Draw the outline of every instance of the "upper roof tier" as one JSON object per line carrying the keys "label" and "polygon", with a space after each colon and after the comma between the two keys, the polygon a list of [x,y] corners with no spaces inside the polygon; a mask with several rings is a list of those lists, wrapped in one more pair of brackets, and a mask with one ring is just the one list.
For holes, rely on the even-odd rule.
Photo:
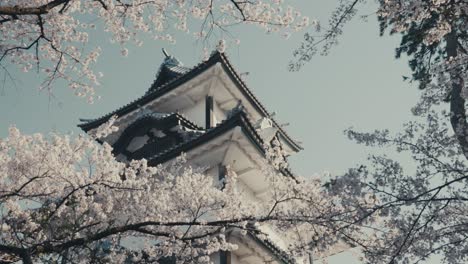
{"label": "upper roof tier", "polygon": [[163,51],[165,58],[159,69],[159,70],[156,76],[156,79],[152,85],[147,92],[151,92],[164,84],[176,78],[177,78],[190,71],[190,68],[186,67],[177,59],[173,56],[169,55],[163,48]]}
{"label": "upper roof tier", "polygon": [[[241,79],[224,53],[215,50],[207,60],[190,69],[183,66],[181,62],[165,52],[166,57],[159,70],[155,81],[143,96],[116,110],[99,118],[85,121],[77,126],[87,132],[106,122],[111,116],[118,115],[117,124],[130,123],[141,114],[142,110],[162,112],[181,112],[194,122],[198,121],[190,118],[193,111],[185,112],[180,110],[191,108],[195,109],[200,101],[209,95],[214,97],[216,106],[222,112],[227,113],[240,104],[245,108],[244,110],[254,122],[267,120],[285,146],[292,152],[299,152],[303,148],[286,133],[282,127],[277,123],[263,105]],[[217,121],[221,122],[226,117],[219,117]]]}

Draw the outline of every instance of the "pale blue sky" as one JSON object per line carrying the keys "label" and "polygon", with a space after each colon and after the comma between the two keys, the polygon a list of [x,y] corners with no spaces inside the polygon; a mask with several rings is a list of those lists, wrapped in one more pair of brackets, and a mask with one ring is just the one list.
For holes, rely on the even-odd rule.
{"label": "pale blue sky", "polygon": [[[291,123],[286,129],[291,136],[303,142],[304,150],[290,160],[294,172],[305,175],[327,171],[338,173],[364,160],[371,149],[356,145],[343,135],[343,130],[351,126],[364,130],[379,128],[399,129],[402,122],[411,118],[409,110],[416,101],[418,94],[416,86],[402,81],[402,75],[410,75],[406,60],[394,60],[394,50],[399,42],[399,37],[379,37],[378,26],[375,16],[371,16],[367,22],[357,19],[346,26],[339,45],[326,57],[317,56],[299,72],[288,72],[287,67],[293,51],[299,44],[303,33],[294,34],[288,41],[276,35],[267,35],[258,29],[247,27],[235,28],[234,35],[241,40],[241,46],[228,48],[227,53],[239,72],[250,72],[245,78],[248,86],[270,111],[276,111],[279,123]],[[176,45],[147,40],[141,48],[130,48],[129,57],[120,57],[119,47],[112,44],[99,34],[94,34],[89,45],[103,47],[103,52],[96,68],[105,74],[101,86],[96,89],[103,99],[90,106],[82,99],[75,97],[63,82],[55,86],[53,98],[37,89],[42,78],[34,73],[25,74],[10,68],[10,71],[17,77],[16,88],[10,82],[0,93],[0,137],[6,136],[8,127],[13,123],[25,133],[46,132],[52,131],[81,133],[76,126],[79,118],[94,118],[107,113],[143,95],[152,83],[163,56],[161,48],[165,48],[187,66],[198,64],[202,57],[202,47],[187,36],[179,34]],[[296,0],[291,4],[301,9],[302,13],[326,22],[337,1],[323,0]],[[333,263],[351,263],[348,255],[334,259]],[[360,14],[373,14],[375,6],[369,5]]]}
{"label": "pale blue sky", "polygon": [[[275,34],[266,35],[260,29],[245,26],[236,28],[233,32],[236,38],[241,39],[241,46],[228,48],[227,53],[239,72],[250,72],[249,76],[245,77],[247,84],[270,111],[276,111],[279,123],[291,123],[286,129],[293,137],[303,142],[305,150],[291,159],[293,170],[300,174],[308,175],[326,170],[337,173],[365,159],[368,149],[356,145],[345,137],[341,131],[351,126],[361,129],[386,128],[398,129],[403,120],[410,118],[409,108],[415,103],[418,91],[414,86],[402,81],[402,75],[409,75],[406,60],[394,60],[394,49],[399,41],[399,37],[379,37],[377,19],[372,15],[367,22],[357,18],[345,27],[345,33],[340,39],[340,44],[326,57],[317,56],[299,72],[288,72],[287,65],[293,50],[299,45],[303,33],[298,33],[286,40]],[[92,105],[77,97],[62,83],[56,84],[53,97],[36,89],[42,78],[34,73],[26,74],[10,69],[18,79],[15,88],[10,82],[0,93],[0,136],[5,136],[9,125],[14,124],[26,133],[55,131],[80,133],[77,128],[78,118],[94,118],[109,112],[144,94],[154,79],[157,70],[163,58],[160,48],[164,47],[187,66],[198,64],[202,57],[202,46],[186,35],[179,34],[175,45],[148,40],[141,48],[130,48],[129,57],[120,57],[119,46],[112,44],[100,34],[93,34],[89,46],[102,46],[103,52],[95,69],[104,73],[101,86],[96,89],[103,99]],[[337,3],[329,0],[293,1],[293,5],[312,18],[325,22]],[[373,14],[376,6],[368,5],[360,14]]]}

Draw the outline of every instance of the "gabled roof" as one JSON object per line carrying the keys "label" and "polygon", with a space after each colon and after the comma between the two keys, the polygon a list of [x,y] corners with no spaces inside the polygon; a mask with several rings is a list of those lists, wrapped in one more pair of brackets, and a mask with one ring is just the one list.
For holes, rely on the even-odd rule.
{"label": "gabled roof", "polygon": [[[97,127],[108,120],[112,115],[122,116],[129,113],[161,96],[183,84],[209,68],[219,62],[220,64],[245,97],[249,100],[256,109],[266,117],[270,118],[280,134],[286,141],[290,145],[297,151],[303,149],[297,142],[293,140],[271,116],[264,106],[260,102],[252,92],[241,79],[239,75],[234,69],[225,54],[215,51],[208,60],[199,64],[190,70],[175,63],[166,65],[163,63],[162,68],[158,77],[149,89],[146,94],[130,103],[102,117],[87,121],[77,125],[85,131],[88,131]],[[165,75],[160,77],[161,73]]]}
{"label": "gabled roof", "polygon": [[262,139],[255,130],[252,124],[247,117],[246,113],[242,111],[239,111],[214,127],[206,130],[205,132],[193,137],[189,141],[185,141],[155,156],[147,158],[149,165],[156,165],[167,161],[180,155],[181,152],[187,152],[228,131],[238,126],[240,126],[246,135],[261,153],[265,153],[263,146],[264,143]]}
{"label": "gabled roof", "polygon": [[[241,110],[236,113],[216,126],[196,135],[192,135],[190,139],[180,143],[154,156],[147,158],[149,165],[154,166],[172,159],[180,155],[181,152],[187,152],[226,132],[239,126],[255,147],[264,155],[266,155],[264,147],[264,143],[261,137],[254,128],[252,123],[248,118],[246,113]],[[287,176],[295,178],[294,174],[288,169],[282,169],[281,173]]]}
{"label": "gabled roof", "polygon": [[[178,141],[183,140],[187,141],[199,133],[203,133],[205,131],[177,113],[148,113],[140,116],[132,123],[123,130],[117,140],[113,144],[112,146],[116,155],[122,153],[127,156],[133,154],[137,155],[129,157],[135,159],[139,155],[133,152],[125,153],[125,149],[134,137],[131,136],[141,134],[138,136],[148,135],[148,131],[154,128],[161,131],[165,135],[172,135],[173,140],[175,134]],[[160,144],[154,145],[154,144],[149,148],[151,152],[147,153],[148,150],[141,154],[145,154],[154,155],[164,150],[162,148],[172,147],[165,144]],[[181,130],[181,132],[171,131],[175,128],[177,130]]]}
{"label": "gabled roof", "polygon": [[164,62],[162,63],[156,76],[156,79],[152,85],[148,90],[147,93],[153,91],[159,87],[172,80],[177,78],[190,71],[190,68],[184,67],[182,63],[174,57],[169,55],[163,49],[163,51],[166,56]]}
{"label": "gabled roof", "polygon": [[183,126],[190,129],[197,130],[201,130],[204,128],[201,128],[179,113],[160,113],[153,112],[149,113],[146,113],[139,116],[137,120],[134,121],[142,121],[151,119],[158,120],[165,120],[169,121],[178,122]]}

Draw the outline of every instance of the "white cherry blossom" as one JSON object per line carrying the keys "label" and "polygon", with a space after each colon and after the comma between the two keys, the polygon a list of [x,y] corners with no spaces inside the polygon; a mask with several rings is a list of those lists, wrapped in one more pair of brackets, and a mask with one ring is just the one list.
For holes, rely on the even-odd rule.
{"label": "white cherry blossom", "polygon": [[176,1],[162,0],[149,1],[145,0],[5,0],[0,2],[0,65],[5,72],[9,64],[17,65],[24,72],[35,70],[44,73],[45,79],[41,86],[42,89],[52,89],[52,83],[63,78],[78,97],[94,97],[100,77],[93,68],[101,52],[100,46],[94,49],[87,46],[90,32],[99,29],[113,42],[121,46],[121,55],[128,56],[127,43],[132,42],[138,46],[142,45],[142,33],[148,34],[154,38],[172,43],[176,41],[173,35],[177,30],[192,34],[197,38],[209,38],[212,31],[225,30],[229,26],[240,24],[255,25],[268,32],[298,31],[308,26],[308,19],[281,1],[271,0],[262,1],[258,0],[249,1],[229,0],[197,0],[193,1],[181,0]]}

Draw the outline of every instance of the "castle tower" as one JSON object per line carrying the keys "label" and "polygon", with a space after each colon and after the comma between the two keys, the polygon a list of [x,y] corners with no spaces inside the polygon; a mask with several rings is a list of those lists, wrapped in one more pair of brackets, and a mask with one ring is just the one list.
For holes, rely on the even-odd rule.
{"label": "castle tower", "polygon": [[[191,164],[210,168],[209,173],[218,180],[222,180],[225,166],[229,165],[236,172],[243,186],[248,189],[250,199],[261,199],[268,189],[265,179],[260,170],[260,165],[266,161],[265,146],[274,141],[279,142],[284,153],[290,155],[301,150],[301,146],[287,134],[241,79],[224,53],[216,51],[205,61],[192,68],[187,68],[178,60],[165,52],[166,58],[161,65],[154,82],[144,95],[132,102],[108,114],[96,119],[84,121],[78,126],[87,132],[91,132],[114,115],[118,117],[115,124],[119,127],[118,131],[103,139],[113,146],[116,157],[122,161],[145,158],[151,166],[171,161],[182,153],[186,154],[187,161]],[[212,258],[217,264],[295,263],[294,259],[285,254],[283,249],[285,245],[279,236],[272,232],[270,238],[261,238],[252,233],[242,235],[234,232],[230,234],[229,240],[238,244],[239,249],[231,253],[222,251]],[[286,177],[295,177],[285,166],[280,172]]]}

